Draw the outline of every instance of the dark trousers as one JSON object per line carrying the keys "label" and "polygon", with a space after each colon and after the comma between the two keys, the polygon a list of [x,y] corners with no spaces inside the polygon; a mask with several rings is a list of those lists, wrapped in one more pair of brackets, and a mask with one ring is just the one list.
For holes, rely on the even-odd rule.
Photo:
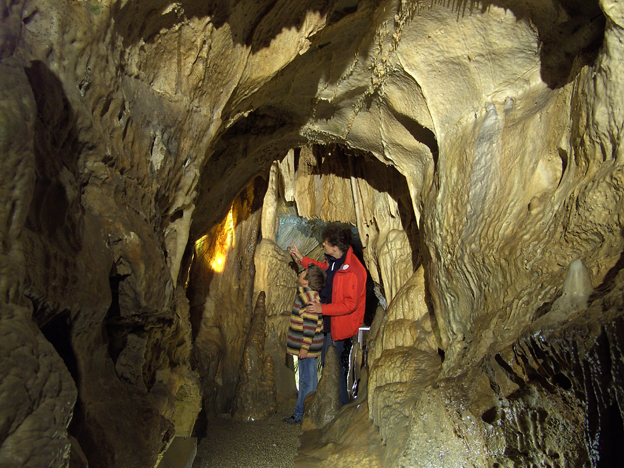
{"label": "dark trousers", "polygon": [[[321,366],[324,367],[325,362],[325,358],[327,351],[328,347],[333,344],[332,338],[330,332],[325,332],[324,334],[324,338],[322,350],[321,355]],[[339,358],[340,360],[340,355]]]}
{"label": "dark trousers", "polygon": [[339,359],[340,365],[340,401],[342,406],[350,402],[349,397],[347,389],[347,382],[348,368],[349,367],[345,368],[345,361],[342,357],[343,350],[347,344],[345,342],[350,339],[346,339],[342,340],[338,340],[333,342],[336,347]]}

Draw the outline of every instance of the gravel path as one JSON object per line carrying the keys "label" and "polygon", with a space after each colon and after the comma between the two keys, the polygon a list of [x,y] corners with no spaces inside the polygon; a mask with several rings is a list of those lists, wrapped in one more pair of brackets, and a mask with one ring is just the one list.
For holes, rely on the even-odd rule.
{"label": "gravel path", "polygon": [[290,416],[294,407],[295,399],[280,406],[277,413],[265,421],[243,422],[237,421],[228,416],[219,417],[210,422],[207,431],[207,437],[199,441],[197,454],[192,468],[293,468],[295,456],[299,445],[300,425],[290,425],[282,422],[282,418]]}

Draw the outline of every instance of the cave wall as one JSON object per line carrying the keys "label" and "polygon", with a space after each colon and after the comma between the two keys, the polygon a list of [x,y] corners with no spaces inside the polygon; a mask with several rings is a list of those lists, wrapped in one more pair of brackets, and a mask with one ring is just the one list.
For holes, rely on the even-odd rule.
{"label": "cave wall", "polygon": [[[29,205],[35,185],[33,136],[35,129],[36,103],[25,72],[15,61],[7,60],[0,63],[0,75],[4,84],[0,96],[0,139],[2,186],[1,196],[2,249],[0,255],[0,285],[2,301],[0,307],[1,345],[1,388],[3,417],[2,432],[2,460],[6,465],[10,462],[15,466],[24,466],[30,460],[39,465],[60,464],[69,456],[71,444],[67,429],[77,397],[76,385],[63,361],[32,320],[33,306],[23,295],[26,280],[25,247],[21,237],[21,231],[28,215]],[[3,34],[1,48],[4,54],[12,41]],[[34,454],[31,448],[39,446]]]}
{"label": "cave wall", "polygon": [[203,409],[207,418],[231,412],[238,382],[239,369],[252,323],[254,308],[253,288],[255,273],[254,259],[260,226],[262,201],[266,188],[266,182],[259,177],[234,200],[229,215],[195,244],[195,257],[188,275],[188,285],[186,293],[190,303],[194,342],[194,355],[201,378],[204,398]]}
{"label": "cave wall", "polygon": [[[293,177],[301,167],[285,162],[279,168],[302,212],[332,220],[346,215],[364,235],[366,262],[394,299],[376,339],[369,398],[370,414],[382,437],[393,442],[385,453],[387,464],[416,464],[445,452],[455,454],[449,460],[476,466],[494,453],[502,467],[527,457],[537,462],[576,455],[598,467],[601,452],[598,434],[619,423],[604,416],[616,404],[603,393],[622,391],[618,370],[602,389],[584,352],[578,352],[575,374],[556,378],[560,385],[538,387],[529,351],[519,351],[559,295],[570,263],[579,257],[587,267],[598,295],[590,303],[591,317],[602,326],[594,335],[575,333],[577,321],[567,325],[561,347],[569,352],[598,337],[609,344],[590,352],[617,355],[618,318],[605,312],[617,310],[615,277],[622,248],[621,221],[622,30],[624,13],[619,1],[525,0],[258,2],[77,1],[21,0],[0,2],[0,73],[1,287],[2,411],[9,423],[0,429],[2,463],[20,466],[87,466],[149,466],[174,434],[193,423],[176,424],[176,414],[199,411],[196,366],[203,375],[203,406],[219,411],[231,401],[236,378],[228,377],[227,390],[215,391],[217,350],[210,345],[198,348],[203,333],[192,294],[190,308],[184,292],[193,244],[220,224],[257,174],[268,178],[274,161],[307,144],[348,149],[346,157],[328,154],[325,163],[301,148],[298,161],[309,161],[310,177]],[[232,320],[233,355],[242,357],[243,332],[250,322],[256,287],[252,266],[261,214],[255,209],[241,236],[254,248],[236,250],[245,286],[227,306],[242,316]],[[566,439],[574,452],[558,450],[557,441],[536,437],[518,444],[508,436],[536,421],[551,429],[557,420],[567,421]],[[326,184],[336,174],[347,208],[324,205],[308,194]],[[404,178],[407,189],[393,194],[395,175],[386,187],[369,172],[380,164],[390,166]],[[215,282],[203,297],[223,298],[232,285]],[[392,247],[403,247],[405,265],[397,269]],[[588,423],[582,446],[576,420]],[[237,376],[236,357],[226,375]],[[582,415],[573,404],[589,405]],[[397,325],[410,321],[409,334]],[[437,433],[431,421],[444,421]],[[379,395],[393,395],[386,406]],[[415,223],[400,217],[412,212]],[[111,414],[129,414],[122,422]]]}

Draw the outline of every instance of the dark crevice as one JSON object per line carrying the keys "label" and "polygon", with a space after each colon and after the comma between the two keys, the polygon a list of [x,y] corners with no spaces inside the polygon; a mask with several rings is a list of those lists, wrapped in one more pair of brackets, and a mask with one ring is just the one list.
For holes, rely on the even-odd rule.
{"label": "dark crevice", "polygon": [[78,382],[79,376],[77,360],[72,347],[72,326],[71,315],[69,311],[58,313],[50,320],[46,324],[41,327],[41,331],[47,340],[52,344],[59,355],[63,360],[74,381]]}
{"label": "dark crevice", "polygon": [[526,385],[523,379],[515,373],[511,367],[507,363],[500,354],[495,355],[495,360],[503,370],[509,379],[521,388]]}
{"label": "dark crevice", "polygon": [[603,409],[603,418],[601,422],[599,433],[597,438],[599,457],[596,464],[596,468],[609,468],[619,466],[622,462],[622,445],[624,441],[624,422],[622,419],[620,409],[616,402]]}
{"label": "dark crevice", "polygon": [[126,344],[126,338],[127,334],[119,332],[115,322],[121,318],[121,314],[119,298],[119,286],[122,281],[130,275],[120,275],[116,274],[109,278],[111,293],[111,304],[105,318],[105,328],[109,355],[115,364],[119,356]]}
{"label": "dark crevice", "polygon": [[552,379],[554,384],[565,390],[570,390],[572,387],[572,382],[565,374],[561,373],[556,373],[558,374],[553,375]]}

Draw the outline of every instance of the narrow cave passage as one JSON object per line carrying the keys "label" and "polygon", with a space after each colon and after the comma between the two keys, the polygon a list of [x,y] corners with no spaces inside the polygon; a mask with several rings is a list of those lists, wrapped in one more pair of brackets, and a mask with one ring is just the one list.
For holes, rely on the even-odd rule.
{"label": "narrow cave passage", "polygon": [[[623,248],[624,179],[622,134],[624,83],[624,2],[617,0],[505,0],[273,2],[269,1],[159,2],[4,2],[0,40],[0,247],[0,466],[118,468],[154,466],[173,439],[200,437],[211,448],[231,447],[234,456],[214,455],[233,466],[263,466],[242,455],[261,453],[267,466],[291,465],[307,448],[296,447],[298,432],[279,420],[290,411],[295,390],[293,367],[282,347],[296,277],[280,235],[284,220],[339,221],[355,228],[362,243],[362,258],[390,305],[371,322],[368,386],[327,425],[305,431],[317,466],[372,466],[369,460],[382,452],[378,466],[617,466],[624,435],[624,297]],[[563,283],[569,265],[578,259],[587,267],[594,292],[570,305]],[[246,429],[278,439],[250,437]],[[216,466],[200,453],[198,464]]]}
{"label": "narrow cave passage", "polygon": [[[211,466],[209,458],[229,459],[224,451],[230,439],[234,451],[241,452],[233,434],[251,433],[244,441],[254,444],[259,434],[284,433],[293,454],[299,432],[283,428],[282,418],[291,414],[297,392],[293,358],[285,352],[286,335],[299,266],[292,261],[288,249],[294,241],[304,256],[324,260],[321,231],[330,221],[351,230],[354,236],[354,252],[368,271],[367,306],[363,327],[369,329],[377,315],[377,331],[386,307],[401,286],[422,264],[419,232],[406,180],[395,168],[385,165],[370,155],[361,154],[337,145],[314,145],[291,150],[282,161],[274,163],[267,178],[257,177],[236,198],[224,219],[196,242],[186,290],[190,305],[196,364],[202,380],[203,407],[193,434],[200,439],[196,467]],[[352,402],[361,393],[365,404],[366,384],[360,389],[361,371],[366,365],[366,329],[353,339],[353,350],[346,350],[342,357],[350,370],[348,381]],[[280,443],[273,441],[268,445],[280,453]],[[281,466],[272,461],[265,466]],[[262,466],[257,459],[251,466]],[[253,447],[241,451],[253,453]]]}

